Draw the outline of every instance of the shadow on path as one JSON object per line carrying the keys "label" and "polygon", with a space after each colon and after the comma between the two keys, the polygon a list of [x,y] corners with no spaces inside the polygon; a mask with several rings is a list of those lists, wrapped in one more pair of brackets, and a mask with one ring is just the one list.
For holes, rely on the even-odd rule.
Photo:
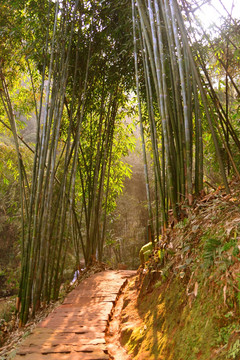
{"label": "shadow on path", "polygon": [[110,313],[120,290],[126,279],[135,274],[134,271],[122,270],[124,271],[105,271],[93,275],[78,285],[66,298],[63,304],[57,308],[43,321],[36,327],[31,335],[23,342],[16,355],[15,360],[80,360],[104,360],[109,358],[105,340],[105,333]]}

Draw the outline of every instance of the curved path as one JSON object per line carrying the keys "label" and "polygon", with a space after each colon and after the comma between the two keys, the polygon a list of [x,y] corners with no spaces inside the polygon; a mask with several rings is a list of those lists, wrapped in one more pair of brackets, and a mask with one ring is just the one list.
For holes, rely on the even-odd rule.
{"label": "curved path", "polygon": [[110,314],[120,292],[122,287],[125,283],[127,278],[132,276],[137,272],[124,270],[125,271],[105,271],[93,275],[79,284],[66,298],[62,305],[57,308],[42,322],[36,327],[31,335],[23,342],[16,355],[15,360],[102,360],[109,359],[108,351],[105,340],[105,332],[107,327]]}

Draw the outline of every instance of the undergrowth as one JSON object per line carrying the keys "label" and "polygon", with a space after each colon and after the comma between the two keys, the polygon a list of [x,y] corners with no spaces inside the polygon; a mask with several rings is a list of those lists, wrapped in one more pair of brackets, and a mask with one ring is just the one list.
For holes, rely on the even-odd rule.
{"label": "undergrowth", "polygon": [[[195,204],[195,209],[188,209],[188,218],[180,223],[173,229],[168,231],[144,268],[139,270],[138,278],[132,286],[137,294],[136,313],[132,316],[139,319],[138,326],[128,330],[131,325],[123,324],[123,343],[135,359],[147,360],[236,360],[240,360],[240,229],[239,194],[236,190],[231,196],[217,192],[206,196]],[[159,256],[159,250],[165,253],[162,260]],[[128,304],[122,314],[128,314]]]}

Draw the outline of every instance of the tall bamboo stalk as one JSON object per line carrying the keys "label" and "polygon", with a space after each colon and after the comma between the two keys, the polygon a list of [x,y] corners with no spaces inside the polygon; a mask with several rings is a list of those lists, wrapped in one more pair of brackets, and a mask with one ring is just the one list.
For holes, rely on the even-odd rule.
{"label": "tall bamboo stalk", "polygon": [[141,135],[142,147],[144,166],[144,173],[145,177],[146,191],[148,207],[148,213],[151,229],[153,234],[153,217],[151,201],[150,194],[150,189],[148,171],[147,156],[146,149],[144,132],[142,114],[140,95],[139,82],[138,69],[137,48],[136,29],[135,8],[135,2],[136,1],[132,0],[132,11],[133,31],[134,51],[135,71],[136,87],[138,103],[138,113],[140,124],[140,131]]}
{"label": "tall bamboo stalk", "polygon": [[196,66],[189,44],[188,38],[182,17],[178,8],[178,5],[175,1],[174,4],[175,12],[182,38],[184,45],[188,55],[191,67],[191,70],[193,74],[198,85],[199,91],[200,91],[207,119],[212,135],[216,151],[218,161],[224,184],[227,192],[230,193],[230,190],[228,184],[222,159],[219,147],[218,141],[214,128],[209,111],[207,97],[202,84],[201,78]]}

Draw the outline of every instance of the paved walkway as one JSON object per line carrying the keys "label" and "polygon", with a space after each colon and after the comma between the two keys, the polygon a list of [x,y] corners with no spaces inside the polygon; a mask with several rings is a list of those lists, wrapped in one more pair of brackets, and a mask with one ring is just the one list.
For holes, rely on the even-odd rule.
{"label": "paved walkway", "polygon": [[36,327],[31,335],[23,342],[16,355],[15,360],[102,360],[109,359],[108,353],[105,341],[105,332],[111,310],[121,288],[127,278],[135,274],[135,271],[107,271],[95,274],[78,285],[66,298],[63,304],[57,308],[42,322]]}

